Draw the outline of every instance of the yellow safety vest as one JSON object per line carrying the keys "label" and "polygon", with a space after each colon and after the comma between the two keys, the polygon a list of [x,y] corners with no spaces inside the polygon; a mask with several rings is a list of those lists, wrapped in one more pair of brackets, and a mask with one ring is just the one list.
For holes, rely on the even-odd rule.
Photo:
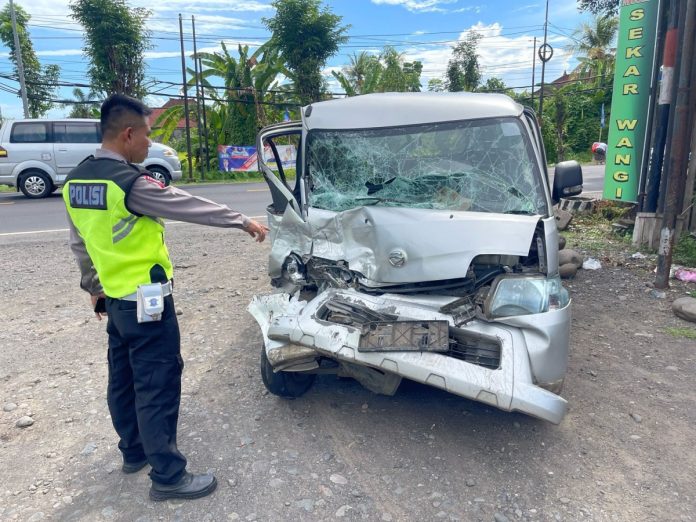
{"label": "yellow safety vest", "polygon": [[164,240],[164,225],[159,219],[134,213],[127,208],[126,199],[135,180],[147,172],[134,165],[107,158],[96,158],[90,157],[79,165],[68,175],[62,193],[69,216],[84,242],[105,293],[109,297],[120,298],[136,292],[138,285],[170,280],[173,274],[173,269]]}

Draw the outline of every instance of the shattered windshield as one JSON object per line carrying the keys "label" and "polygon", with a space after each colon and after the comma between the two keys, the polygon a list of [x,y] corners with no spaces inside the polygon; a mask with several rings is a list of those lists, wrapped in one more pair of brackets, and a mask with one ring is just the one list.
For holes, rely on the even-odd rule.
{"label": "shattered windshield", "polygon": [[310,183],[309,206],[334,211],[341,211],[367,205],[499,213],[546,214],[546,202],[540,173],[529,141],[520,122],[514,118],[494,118],[483,120],[443,123],[384,129],[342,130],[314,130],[309,133],[307,148],[307,169]]}

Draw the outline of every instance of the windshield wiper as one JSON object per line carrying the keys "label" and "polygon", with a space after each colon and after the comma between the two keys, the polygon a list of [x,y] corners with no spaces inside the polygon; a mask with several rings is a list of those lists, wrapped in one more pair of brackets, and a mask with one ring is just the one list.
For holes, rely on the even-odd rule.
{"label": "windshield wiper", "polygon": [[538,213],[536,212],[531,211],[522,209],[514,209],[510,210],[508,210],[503,212],[505,214],[528,215],[538,215]]}
{"label": "windshield wiper", "polygon": [[398,203],[402,204],[406,204],[409,202],[394,199],[390,198],[386,198],[370,196],[364,197],[356,197],[355,200],[359,202],[362,202],[366,200],[371,201],[368,203],[362,203],[365,205],[374,205],[378,203],[387,202]]}
{"label": "windshield wiper", "polygon": [[385,188],[385,186],[393,182],[397,177],[392,177],[386,181],[379,183],[374,183],[370,181],[366,181],[365,184],[368,190],[367,194],[370,195],[375,193]]}

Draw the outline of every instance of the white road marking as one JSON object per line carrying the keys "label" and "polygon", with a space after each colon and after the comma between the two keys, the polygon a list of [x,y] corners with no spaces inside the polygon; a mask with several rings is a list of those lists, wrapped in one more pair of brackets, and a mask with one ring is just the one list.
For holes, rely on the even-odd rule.
{"label": "white road marking", "polygon": [[[32,234],[53,233],[57,233],[68,232],[69,230],[67,227],[62,229],[52,229],[32,231],[16,232],[0,233],[0,237],[13,236],[28,235]],[[165,221],[165,225],[184,224],[193,224],[189,223],[180,221]],[[267,219],[267,216],[250,216],[251,219],[258,220],[263,220]]]}

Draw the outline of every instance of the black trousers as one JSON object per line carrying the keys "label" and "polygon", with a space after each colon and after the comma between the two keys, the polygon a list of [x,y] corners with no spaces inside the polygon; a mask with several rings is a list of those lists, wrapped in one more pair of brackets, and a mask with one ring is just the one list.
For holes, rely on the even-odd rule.
{"label": "black trousers", "polygon": [[157,322],[137,323],[136,302],[106,298],[107,319],[109,376],[107,392],[107,400],[114,427],[120,438],[119,447],[126,462],[137,462],[147,458],[152,468],[150,476],[153,481],[164,484],[170,484],[179,480],[185,471],[187,461],[177,448],[177,426],[180,402],[183,361],[180,355],[180,334],[172,295],[166,297],[162,320]]}

